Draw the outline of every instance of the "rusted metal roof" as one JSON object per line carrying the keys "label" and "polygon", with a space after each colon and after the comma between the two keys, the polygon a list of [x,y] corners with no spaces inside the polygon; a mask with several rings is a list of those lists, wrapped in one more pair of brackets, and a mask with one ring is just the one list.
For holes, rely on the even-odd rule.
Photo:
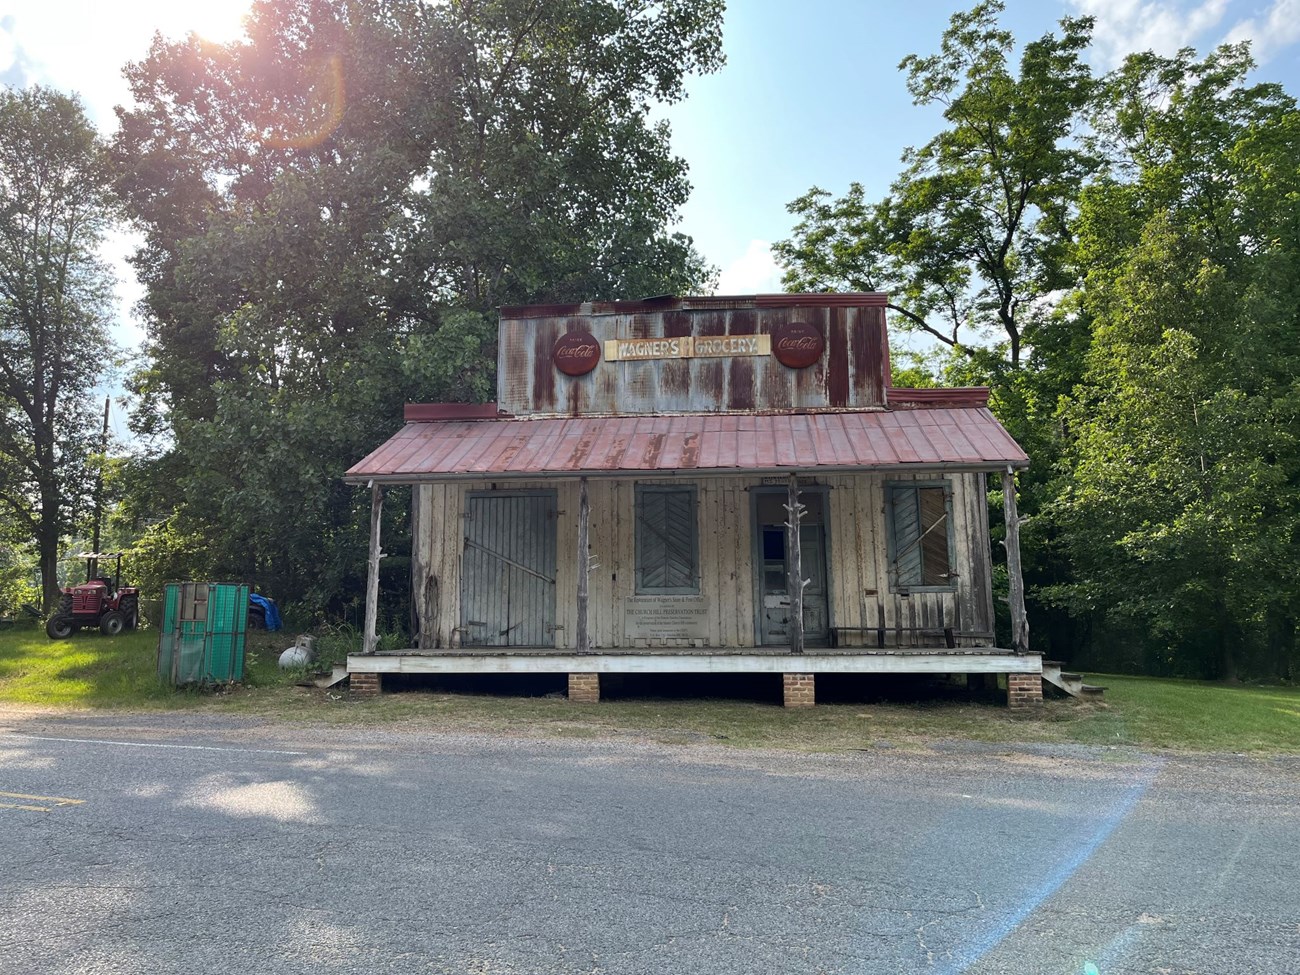
{"label": "rusted metal roof", "polygon": [[936,388],[903,388],[889,386],[886,390],[886,399],[891,409],[919,409],[943,407],[985,407],[988,403],[990,391],[988,387]]}
{"label": "rusted metal roof", "polygon": [[749,473],[842,473],[864,471],[992,470],[1028,466],[1028,458],[987,408],[935,408],[836,412],[732,414],[700,413],[651,416],[605,416],[423,420],[410,423],[345,474],[345,480],[402,482],[510,478]]}
{"label": "rusted metal roof", "polygon": [[674,311],[716,309],[777,308],[885,307],[888,296],[879,292],[849,292],[845,293],[786,293],[720,296],[684,296],[664,295],[635,300],[609,301],[500,307],[499,314],[502,319],[530,319],[562,316],[652,314]]}

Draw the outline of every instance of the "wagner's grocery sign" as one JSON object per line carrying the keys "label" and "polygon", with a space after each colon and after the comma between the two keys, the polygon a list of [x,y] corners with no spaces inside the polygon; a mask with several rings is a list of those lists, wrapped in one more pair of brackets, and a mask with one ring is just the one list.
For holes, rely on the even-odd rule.
{"label": "wagner's grocery sign", "polygon": [[653,359],[751,356],[771,355],[771,336],[766,334],[720,336],[685,336],[679,337],[606,340],[604,344],[604,358],[609,361],[648,360]]}

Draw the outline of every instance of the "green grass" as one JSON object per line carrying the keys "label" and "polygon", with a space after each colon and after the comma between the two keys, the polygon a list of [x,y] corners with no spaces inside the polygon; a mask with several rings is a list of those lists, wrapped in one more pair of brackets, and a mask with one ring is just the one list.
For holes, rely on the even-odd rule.
{"label": "green grass", "polygon": [[996,704],[944,701],[909,703],[832,704],[801,712],[743,700],[634,698],[581,706],[562,699],[415,692],[387,694],[374,701],[352,701],[344,694],[294,686],[301,675],[278,671],[278,652],[291,641],[281,634],[250,637],[246,684],[229,693],[174,691],[155,681],[156,631],[145,631],[107,639],[89,631],[65,641],[51,641],[38,629],[0,630],[0,706],[125,709],[193,709],[213,713],[255,715],[273,720],[323,725],[385,725],[449,731],[476,731],[579,738],[628,735],[675,743],[715,742],[742,747],[770,747],[828,751],[886,746],[921,749],[939,738],[1014,743],[1070,743],[1253,753],[1300,753],[1300,688],[1244,686],[1120,676],[1090,676],[1090,681],[1108,686],[1104,704],[1058,699],[1030,712],[1018,713]]}
{"label": "green grass", "polygon": [[1088,680],[1107,687],[1104,719],[1093,724],[1087,742],[1120,742],[1154,747],[1243,752],[1267,751],[1300,753],[1300,687],[1233,685],[1208,682],[1097,674]]}
{"label": "green grass", "polygon": [[63,641],[51,641],[39,627],[25,627],[0,631],[0,702],[55,707],[134,707],[165,706],[171,703],[175,693],[158,685],[154,677],[157,633],[135,632],[107,638],[91,630],[82,631]]}
{"label": "green grass", "polygon": [[[127,709],[166,709],[209,706],[220,701],[212,695],[185,690],[177,691],[159,683],[156,677],[157,630],[142,630],[108,638],[89,628],[65,640],[53,641],[37,627],[18,627],[0,631],[0,704],[52,707]],[[281,645],[290,643],[282,636],[257,635],[250,638],[245,672],[250,687],[288,686],[301,675],[280,673],[276,664]]]}

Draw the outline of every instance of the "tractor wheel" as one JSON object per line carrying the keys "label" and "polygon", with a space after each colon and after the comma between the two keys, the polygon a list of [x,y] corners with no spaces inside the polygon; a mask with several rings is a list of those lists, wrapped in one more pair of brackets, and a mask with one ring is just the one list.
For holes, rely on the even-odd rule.
{"label": "tractor wheel", "polygon": [[72,635],[76,630],[71,617],[63,614],[56,614],[49,619],[46,626],[47,637],[58,640],[66,639]]}
{"label": "tractor wheel", "polygon": [[60,598],[57,613],[61,615],[71,614],[72,609],[72,596],[69,594],[63,594]]}
{"label": "tractor wheel", "polygon": [[129,631],[137,629],[139,622],[138,601],[135,596],[124,596],[119,605],[119,610],[124,618],[124,628]]}
{"label": "tractor wheel", "polygon": [[115,636],[121,633],[125,625],[125,618],[121,611],[111,611],[101,616],[99,627],[102,634],[106,636]]}

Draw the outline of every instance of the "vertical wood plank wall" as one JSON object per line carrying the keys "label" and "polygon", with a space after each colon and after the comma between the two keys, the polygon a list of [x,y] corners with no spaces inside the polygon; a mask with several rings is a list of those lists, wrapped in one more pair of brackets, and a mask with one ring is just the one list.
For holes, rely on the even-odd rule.
{"label": "vertical wood plank wall", "polygon": [[[993,612],[985,475],[980,474],[920,475],[843,475],[817,478],[816,483],[828,488],[827,550],[832,626],[875,628],[883,607],[886,628],[947,626],[966,632],[991,632]],[[590,578],[590,630],[593,649],[646,646],[624,640],[622,600],[635,594],[635,542],[634,507],[635,483],[694,483],[698,492],[701,595],[709,600],[710,628],[704,646],[743,647],[756,645],[750,492],[761,479],[742,477],[703,477],[696,479],[590,480],[590,544],[593,563]],[[460,622],[461,562],[467,493],[494,489],[490,482],[418,485],[413,488],[413,586],[424,633],[422,649],[454,647],[454,631]],[[952,561],[957,577],[953,591],[897,593],[890,588],[885,513],[886,483],[948,480],[952,491]],[[576,644],[577,562],[571,555],[578,530],[578,483],[574,481],[497,482],[498,491],[549,489],[556,491],[558,558],[556,584],[556,647],[571,650]],[[920,645],[912,635],[889,632],[887,645]],[[843,639],[842,644],[875,646],[873,635]],[[990,645],[990,639],[966,638],[961,645]]]}

